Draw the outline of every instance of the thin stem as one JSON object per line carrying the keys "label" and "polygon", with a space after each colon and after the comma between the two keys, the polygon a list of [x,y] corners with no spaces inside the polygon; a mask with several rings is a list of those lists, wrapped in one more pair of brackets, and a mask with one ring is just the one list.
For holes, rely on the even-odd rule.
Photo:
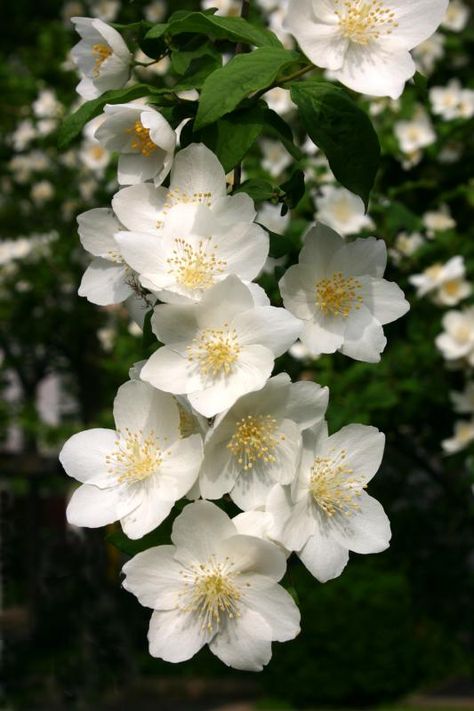
{"label": "thin stem", "polygon": [[[241,164],[239,164],[234,168],[233,183],[233,190],[239,187],[241,183],[242,169]],[[241,16],[243,19],[247,19],[249,14],[250,8],[250,0],[242,0],[241,12]],[[235,51],[235,55],[237,55],[246,52],[249,48],[243,43],[237,43]]]}

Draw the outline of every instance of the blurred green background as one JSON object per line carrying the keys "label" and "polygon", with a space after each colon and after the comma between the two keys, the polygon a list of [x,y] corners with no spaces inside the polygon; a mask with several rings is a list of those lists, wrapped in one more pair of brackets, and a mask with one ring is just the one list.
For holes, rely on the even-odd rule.
{"label": "blurred green background", "polygon": [[[398,109],[383,111],[375,120],[385,154],[370,213],[377,231],[393,247],[399,232],[420,230],[422,213],[447,203],[457,224],[390,269],[388,277],[402,284],[414,306],[407,318],[387,329],[389,345],[379,366],[349,362],[341,356],[327,356],[313,362],[283,357],[276,368],[331,387],[330,426],[333,430],[351,422],[373,423],[387,434],[387,456],[370,492],[384,504],[393,525],[392,548],[378,556],[353,556],[341,578],[321,586],[302,566],[291,562],[285,584],[296,593],[303,617],[302,633],[294,642],[274,646],[274,656],[266,671],[256,676],[227,669],[205,650],[190,662],[176,667],[148,657],[146,638],[149,612],[120,587],[120,569],[131,548],[116,527],[94,531],[68,528],[63,514],[71,485],[57,463],[57,451],[67,436],[84,427],[111,425],[111,403],[130,366],[144,356],[139,330],[123,308],[99,309],[76,295],[87,260],[76,236],[76,213],[108,203],[114,190],[114,163],[87,165],[87,136],[64,155],[58,152],[56,129],[62,115],[73,110],[77,77],[66,56],[76,39],[66,16],[107,11],[107,3],[65,3],[48,0],[17,0],[6,7],[1,27],[0,320],[0,463],[3,609],[1,615],[4,707],[8,709],[216,709],[238,703],[270,709],[390,707],[402,699],[420,694],[425,708],[454,708],[448,698],[474,698],[473,674],[474,510],[472,491],[474,465],[469,448],[449,459],[442,455],[440,442],[451,434],[454,420],[449,393],[462,388],[462,373],[449,371],[433,344],[444,313],[427,301],[416,301],[406,278],[433,263],[461,253],[474,279],[474,186],[472,182],[474,135],[473,120],[436,125],[437,139],[416,167],[404,170],[393,134],[394,120],[410,116],[415,104],[429,105],[424,88],[409,86]],[[455,75],[467,86],[473,86],[472,68],[459,58],[472,56],[474,33],[471,23],[463,33],[446,35],[445,54],[435,67],[429,84],[444,85]],[[321,181],[319,167],[307,165],[308,189],[286,229],[295,246],[289,261],[297,259],[301,233],[314,214],[313,196]],[[32,107],[42,90],[54,89],[58,103],[51,116],[39,116]],[[135,1],[118,7],[119,22],[140,20],[150,3]],[[263,175],[260,147],[255,146],[243,168],[249,178]],[[463,147],[459,159],[446,165],[436,161],[441,148],[454,143]],[[261,281],[277,302],[278,266]],[[199,2],[170,2],[163,14],[182,8],[198,9]],[[168,543],[171,521],[152,540]],[[34,137],[28,139],[29,121],[34,127]],[[409,702],[396,708],[411,709]]]}

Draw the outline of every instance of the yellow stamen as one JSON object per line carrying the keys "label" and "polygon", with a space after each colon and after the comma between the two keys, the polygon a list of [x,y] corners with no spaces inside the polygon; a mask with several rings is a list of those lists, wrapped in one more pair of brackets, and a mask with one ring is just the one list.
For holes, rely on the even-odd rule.
{"label": "yellow stamen", "polygon": [[379,0],[335,0],[335,12],[338,17],[342,35],[356,44],[367,45],[371,41],[380,39],[384,35],[390,35],[399,24],[395,21],[395,12]]}
{"label": "yellow stamen", "polygon": [[345,450],[341,450],[335,457],[316,457],[311,470],[310,491],[317,506],[329,517],[340,514],[349,516],[361,509],[358,501],[365,486],[362,482],[351,477],[353,470],[347,466],[345,462],[347,454]]}
{"label": "yellow stamen", "polygon": [[245,471],[251,470],[257,460],[266,463],[276,463],[275,450],[279,443],[285,439],[284,435],[277,434],[277,421],[269,415],[248,415],[237,422],[234,433],[227,447]]}
{"label": "yellow stamen", "polygon": [[131,141],[131,148],[140,152],[144,157],[148,157],[159,148],[150,137],[150,129],[144,127],[139,119],[134,122],[133,127],[126,129],[126,132],[132,136]]}
{"label": "yellow stamen", "polygon": [[145,480],[159,469],[162,462],[162,454],[158,440],[151,431],[146,435],[142,432],[132,432],[127,428],[124,433],[118,432],[115,451],[106,457],[109,473],[116,477],[117,483],[133,483]]}
{"label": "yellow stamen", "polygon": [[223,273],[227,264],[224,260],[218,259],[216,255],[217,247],[209,248],[209,242],[203,240],[199,242],[197,248],[193,248],[190,244],[183,239],[179,238],[175,240],[175,248],[173,251],[173,257],[169,258],[167,261],[171,268],[169,273],[175,274],[179,284],[190,289],[207,289],[213,286],[215,282],[215,275]]}
{"label": "yellow stamen", "polygon": [[363,299],[357,292],[361,287],[360,281],[352,277],[345,277],[341,272],[337,272],[327,279],[322,279],[316,283],[316,306],[326,315],[347,318],[351,312],[353,308],[359,309]]}
{"label": "yellow stamen", "polygon": [[97,77],[100,75],[101,68],[106,59],[112,55],[112,49],[108,45],[99,43],[92,45],[91,49],[92,53],[96,58],[95,65],[93,72],[94,76]]}
{"label": "yellow stamen", "polygon": [[188,348],[188,361],[195,362],[199,365],[202,375],[206,376],[210,375],[214,377],[220,375],[229,375],[240,354],[240,347],[238,341],[236,330],[229,330],[228,324],[224,324],[224,328],[220,329],[205,329],[196,337]]}

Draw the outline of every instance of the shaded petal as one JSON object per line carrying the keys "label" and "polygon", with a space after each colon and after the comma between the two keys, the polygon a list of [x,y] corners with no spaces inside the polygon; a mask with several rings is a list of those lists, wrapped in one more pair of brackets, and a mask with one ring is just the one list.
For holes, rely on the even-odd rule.
{"label": "shaded petal", "polygon": [[84,296],[92,303],[103,306],[121,303],[133,293],[133,288],[126,282],[131,273],[125,265],[119,265],[97,256],[91,263],[84,273],[78,292],[79,296]]}
{"label": "shaded petal", "polygon": [[347,321],[347,325],[344,336],[344,343],[341,348],[341,352],[357,360],[373,363],[379,362],[381,358],[380,355],[386,346],[387,340],[384,335],[382,327],[379,322],[375,319],[367,308],[362,304],[358,310],[352,312]]}
{"label": "shaded petal", "polygon": [[308,540],[304,547],[299,551],[298,556],[309,571],[316,579],[323,583],[338,577],[342,572],[347,564],[349,559],[349,555],[347,547],[341,545],[323,530],[318,529]]}
{"label": "shaded petal", "polygon": [[225,172],[216,155],[203,144],[192,144],[177,153],[173,166],[171,176],[171,189],[192,197],[195,193],[210,193],[212,201],[226,195],[226,185]]}
{"label": "shaded petal", "polygon": [[227,619],[214,638],[209,644],[210,651],[227,665],[235,669],[253,671],[261,671],[266,664],[270,661],[272,653],[271,649],[272,629],[262,616],[254,611],[242,606],[239,612],[239,616],[232,619]]}
{"label": "shaded petal", "polygon": [[162,212],[167,198],[167,190],[163,188],[158,188],[148,183],[144,183],[121,189],[115,196],[112,201],[112,206],[115,213],[122,224],[129,230],[140,232],[150,232],[153,234],[159,232],[159,224],[163,218]]}
{"label": "shaded petal", "polygon": [[150,655],[173,663],[177,663],[189,660],[208,642],[208,635],[198,615],[183,612],[178,609],[162,611],[154,611],[151,618],[148,634]]}
{"label": "shaded petal", "polygon": [[70,524],[82,527],[101,527],[109,524],[117,520],[117,506],[119,499],[119,493],[116,488],[104,489],[100,489],[95,486],[84,484],[75,490],[68,504],[66,511],[66,516],[67,520]]}
{"label": "shaded petal", "polygon": [[177,547],[176,558],[185,562],[207,562],[216,551],[216,547],[225,539],[236,535],[237,531],[230,518],[217,506],[209,502],[197,501],[185,507],[183,511],[174,522],[171,537],[172,541]]}
{"label": "shaded petal", "polygon": [[114,430],[98,428],[77,433],[68,439],[64,445],[59,455],[60,462],[68,475],[83,483],[93,484],[105,488],[109,487],[111,483],[116,481],[109,472],[109,466],[107,462],[107,457],[116,447],[117,434]]}
{"label": "shaded petal", "polygon": [[279,585],[273,585],[263,588],[256,589],[252,586],[252,582],[250,579],[250,587],[246,590],[245,599],[246,603],[250,608],[258,613],[270,626],[272,630],[272,640],[283,642],[293,639],[300,633],[300,622],[301,616],[299,610],[290,594],[284,588]]}
{"label": "shaded petal", "polygon": [[114,238],[114,234],[121,229],[121,225],[110,208],[96,208],[82,213],[77,217],[79,238],[84,248],[94,256],[106,258],[117,251],[117,246]]}
{"label": "shaded petal", "polygon": [[136,555],[124,565],[122,571],[126,576],[122,584],[125,589],[134,594],[142,605],[157,610],[168,610],[176,608],[179,593],[183,586],[183,581],[180,573],[183,569],[182,565],[174,559],[175,547],[169,544],[157,547],[151,548]]}
{"label": "shaded petal", "polygon": [[396,283],[387,281],[383,279],[376,279],[367,276],[360,279],[362,286],[360,293],[363,299],[364,303],[378,321],[382,324],[387,324],[396,320],[409,311],[410,305],[406,299],[403,292]]}
{"label": "shaded petal", "polygon": [[160,448],[167,448],[180,437],[179,420],[180,422],[178,407],[175,400],[172,396],[159,391],[144,382],[136,380],[125,383],[119,388],[114,403],[114,417],[117,428],[123,432],[127,429],[135,433],[142,432],[146,435],[151,433],[160,440]]}
{"label": "shaded petal", "polygon": [[357,553],[365,554],[381,552],[389,547],[389,542],[391,537],[390,522],[382,506],[377,500],[370,496],[366,492],[362,492],[358,502],[360,509],[348,517],[338,517],[337,525],[332,530],[334,537],[340,544]]}

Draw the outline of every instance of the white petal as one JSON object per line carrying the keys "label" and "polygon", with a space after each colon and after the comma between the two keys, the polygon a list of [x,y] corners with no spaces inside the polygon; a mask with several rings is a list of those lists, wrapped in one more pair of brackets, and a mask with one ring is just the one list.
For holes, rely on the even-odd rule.
{"label": "white petal", "polygon": [[379,502],[364,491],[358,501],[360,510],[347,517],[338,521],[338,525],[333,528],[333,535],[338,542],[352,551],[364,554],[380,552],[388,548],[391,536],[390,523],[388,518]]}
{"label": "white petal", "polygon": [[341,347],[344,342],[344,333],[346,329],[346,322],[343,318],[327,317],[320,315],[313,321],[305,321],[300,339],[304,346],[309,350],[311,355],[317,356],[323,353],[333,353]]}
{"label": "white petal", "polygon": [[283,276],[279,282],[279,286],[285,307],[293,314],[299,318],[307,320],[311,320],[314,316],[316,310],[315,299],[315,295],[316,277],[311,266],[307,265],[298,264],[290,267]]}
{"label": "white petal", "polygon": [[155,233],[159,232],[159,228],[158,224],[162,219],[162,212],[167,196],[167,190],[163,188],[157,188],[148,183],[145,183],[125,188],[116,193],[112,201],[112,206],[115,213],[122,224],[129,230],[140,232],[146,232]]}
{"label": "white petal", "polygon": [[295,603],[290,595],[284,588],[279,585],[272,585],[266,588],[254,589],[250,579],[250,585],[246,592],[245,599],[248,606],[261,615],[270,626],[272,630],[272,640],[283,642],[293,639],[300,633],[300,613]]}
{"label": "white petal", "polygon": [[183,394],[194,393],[198,388],[202,388],[202,380],[194,365],[191,369],[188,359],[167,346],[160,348],[151,356],[143,367],[140,375],[141,379],[152,384],[155,388],[175,394]]}
{"label": "white petal", "polygon": [[375,319],[366,307],[362,304],[360,308],[352,313],[348,319],[344,337],[344,343],[340,352],[357,360],[372,363],[376,363],[380,361],[380,355],[386,346],[387,340],[384,335],[382,327],[379,322]]}
{"label": "white petal", "polygon": [[208,642],[206,633],[203,629],[202,622],[198,616],[191,613],[187,613],[177,610],[154,611],[151,618],[148,634],[150,655],[164,660],[168,662],[177,663],[189,660]]}
{"label": "white petal", "polygon": [[374,427],[358,424],[350,424],[329,437],[324,446],[326,451],[331,450],[335,452],[346,451],[348,465],[352,470],[355,478],[365,484],[371,480],[380,467],[383,457],[385,442],[385,435]]}
{"label": "white petal", "polygon": [[384,241],[373,237],[359,238],[352,242],[344,245],[343,249],[339,250],[331,260],[328,266],[328,273],[340,271],[348,275],[355,276],[363,276],[367,275],[379,278],[383,277],[387,262],[387,249]]}
{"label": "white petal", "polygon": [[114,239],[114,234],[121,229],[121,225],[110,208],[95,208],[78,215],[77,219],[79,236],[81,243],[86,250],[95,256],[107,258],[111,252],[117,252],[117,246]]}
{"label": "white petal", "polygon": [[163,461],[158,472],[157,477],[159,483],[161,495],[165,498],[171,495],[173,499],[177,500],[185,496],[190,490],[197,479],[202,459],[202,438],[200,434],[195,434],[175,442],[164,454]]}
{"label": "white petal", "polygon": [[287,404],[285,411],[285,416],[299,425],[301,429],[306,429],[312,426],[321,420],[324,416],[328,405],[329,395],[329,391],[327,387],[321,387],[318,383],[301,381],[291,384]]}
{"label": "white petal", "polygon": [[119,156],[117,175],[119,185],[134,185],[139,184],[151,179],[163,169],[163,153],[160,151],[149,156],[145,156],[140,153],[136,154],[132,153],[124,153]]}
{"label": "white petal", "polygon": [[160,235],[127,231],[121,231],[116,234],[116,241],[123,257],[127,264],[140,275],[146,275],[151,279],[155,273],[159,273],[169,269],[169,266],[163,258],[163,237]]}
{"label": "white petal", "polygon": [[112,481],[108,465],[106,458],[116,447],[117,434],[114,430],[98,428],[77,433],[68,439],[64,445],[59,455],[60,462],[68,475],[83,483],[88,483],[96,486],[109,487]]}
{"label": "white petal", "polygon": [[127,282],[130,273],[126,266],[120,265],[97,256],[91,263],[84,273],[78,292],[79,295],[85,297],[92,303],[103,306],[121,303],[133,293],[133,290]]}
{"label": "white petal", "polygon": [[212,201],[226,195],[226,182],[224,170],[216,156],[203,144],[193,144],[178,152],[173,167],[171,175],[171,188],[192,197],[195,193],[210,193]]}
{"label": "white petal", "polygon": [[117,520],[117,506],[119,498],[119,494],[116,488],[110,489],[100,489],[95,486],[84,484],[75,490],[67,506],[66,515],[67,519],[70,524],[82,527],[101,527],[109,524]]}
{"label": "white petal", "polygon": [[192,559],[201,562],[206,562],[214,554],[219,543],[225,539],[236,535],[236,529],[230,518],[218,507],[210,502],[198,501],[185,507],[183,511],[174,521],[171,538],[177,549],[176,557],[180,560],[188,561],[190,554]]}
{"label": "white petal", "polygon": [[218,247],[218,256],[226,262],[226,271],[236,274],[242,279],[250,281],[258,276],[268,256],[269,246],[269,239],[267,234],[259,225],[243,223],[228,227],[225,234],[216,236],[216,243]]}
{"label": "white petal", "polygon": [[259,307],[245,312],[234,318],[232,325],[238,333],[239,343],[244,344],[258,344],[272,351],[275,357],[282,355],[295,341],[301,333],[303,326],[302,322],[291,314],[286,309],[269,306],[270,307]]}
{"label": "white petal", "polygon": [[448,0],[412,0],[410,3],[396,2],[396,18],[397,26],[389,40],[397,46],[402,46],[407,49],[411,49],[430,37],[435,31],[441,23],[446,13],[448,6]]}
{"label": "white petal", "polygon": [[172,396],[159,391],[144,382],[135,380],[126,383],[119,388],[114,403],[114,417],[117,428],[123,432],[128,429],[135,434],[143,432],[145,436],[151,434],[160,440],[160,446],[167,448],[180,437],[179,423],[180,419],[177,405],[175,400]]}
{"label": "white petal", "polygon": [[316,579],[323,583],[338,577],[344,569],[349,559],[349,555],[346,547],[339,544],[333,537],[318,529],[298,554],[298,556],[309,571]]}
{"label": "white petal", "polygon": [[247,608],[242,607],[238,617],[226,621],[209,645],[210,651],[228,666],[240,670],[261,671],[271,658],[271,648],[272,630],[270,625],[265,621],[261,615]]}
{"label": "white petal", "polygon": [[403,292],[396,283],[387,281],[383,279],[376,279],[369,277],[364,277],[360,279],[362,286],[360,294],[362,296],[364,303],[378,321],[382,324],[391,323],[404,315],[411,307],[405,298]]}
{"label": "white petal", "polygon": [[236,534],[220,542],[216,542],[219,553],[222,558],[229,558],[232,564],[233,569],[243,574],[258,574],[278,582],[284,575],[286,571],[286,558],[280,548],[273,543],[256,537]]}
{"label": "white petal", "polygon": [[348,41],[342,37],[337,22],[337,18],[332,7],[332,13],[324,8],[324,3],[314,3],[307,0],[292,0],[288,6],[288,12],[285,21],[285,28],[294,35],[304,53],[318,66],[337,70],[342,64]]}
{"label": "white petal", "polygon": [[125,589],[134,594],[142,605],[153,609],[162,610],[174,609],[177,605],[178,596],[183,584],[180,573],[183,569],[181,564],[174,559],[175,547],[170,544],[151,548],[136,555],[123,566],[123,572],[126,576],[122,584]]}
{"label": "white petal", "polygon": [[162,499],[162,490],[159,484],[159,472],[148,479],[137,485],[141,490],[139,495],[140,503],[129,513],[121,517],[121,525],[124,532],[130,539],[136,540],[151,532],[161,524],[169,514],[175,502],[171,494],[168,500]]}

